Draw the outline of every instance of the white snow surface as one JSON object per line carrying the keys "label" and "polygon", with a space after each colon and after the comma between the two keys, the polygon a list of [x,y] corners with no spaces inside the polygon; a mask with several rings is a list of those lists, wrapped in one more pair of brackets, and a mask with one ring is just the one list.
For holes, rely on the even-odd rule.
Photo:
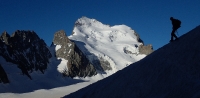
{"label": "white snow surface", "polygon": [[62,59],[64,58],[60,58],[58,59],[62,61],[60,63],[57,68],[57,69],[60,73],[64,73],[64,71],[68,71],[68,69],[66,65],[68,61],[69,60]]}
{"label": "white snow surface", "polygon": [[55,50],[56,51],[62,47],[61,45],[56,45]]}
{"label": "white snow surface", "polygon": [[[141,59],[145,57],[147,55],[138,54],[139,52],[138,47],[135,47],[140,45],[143,43],[138,42],[135,33],[136,32],[129,27],[125,25],[120,25],[112,26],[105,25],[98,21],[94,19],[90,19],[86,17],[82,17],[76,21],[76,26],[75,26],[73,31],[73,35],[69,36],[69,39],[73,40],[76,44],[83,52],[91,62],[95,59],[102,58],[110,63],[110,65],[112,68],[111,72],[114,73],[122,69],[128,65]],[[125,53],[125,49],[132,52],[131,54],[129,53]]]}
{"label": "white snow surface", "polygon": [[169,43],[155,51],[143,59],[137,62],[132,64],[125,68],[106,78],[84,88],[76,92],[64,97],[65,98],[200,98],[200,61],[199,63],[200,55],[200,25],[194,29],[180,37],[179,40]]}

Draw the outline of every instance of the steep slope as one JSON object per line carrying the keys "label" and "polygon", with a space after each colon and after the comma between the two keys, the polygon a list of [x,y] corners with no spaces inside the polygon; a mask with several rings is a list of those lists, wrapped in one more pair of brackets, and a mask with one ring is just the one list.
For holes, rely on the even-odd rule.
{"label": "steep slope", "polygon": [[194,29],[182,36],[181,36],[179,40],[168,44],[157,50],[152,53],[145,58],[136,63],[132,64],[124,69],[116,73],[109,77],[91,85],[65,97],[68,98],[200,98],[200,64],[199,60],[200,56],[200,25]]}
{"label": "steep slope", "polygon": [[129,27],[125,25],[120,25],[112,26],[105,25],[98,21],[94,19],[90,19],[86,17],[82,17],[75,22],[75,26],[73,32],[73,34],[69,36],[69,39],[75,43],[86,56],[99,72],[107,73],[108,72],[114,73],[117,71],[122,69],[130,64],[139,60],[143,58],[147,55],[151,53],[153,51],[151,45],[147,46],[144,49],[143,41],[142,41],[137,33]]}

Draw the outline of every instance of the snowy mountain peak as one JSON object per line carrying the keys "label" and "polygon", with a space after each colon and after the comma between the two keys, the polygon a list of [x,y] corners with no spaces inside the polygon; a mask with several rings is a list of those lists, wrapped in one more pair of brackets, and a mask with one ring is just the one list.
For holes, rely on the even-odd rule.
{"label": "snowy mountain peak", "polygon": [[[95,19],[91,19],[86,17],[83,17],[79,19],[75,22],[75,27],[73,31],[73,35],[76,35],[76,33],[81,33],[84,34],[84,37],[91,37],[95,40],[98,40],[105,39],[111,42],[116,41],[125,41],[122,39],[127,39],[129,41],[139,42],[143,43],[143,41],[142,41],[137,33],[129,27],[125,25],[119,25],[111,26],[103,24]],[[80,35],[82,34],[78,34]]]}
{"label": "snowy mountain peak", "polygon": [[[56,32],[54,36],[53,42],[55,49],[55,54],[58,59],[61,59],[62,64],[59,64],[58,67],[59,72],[63,73],[67,76],[74,77],[78,76],[79,77],[91,76],[95,75],[99,72],[100,73],[114,73],[117,71],[122,69],[130,64],[139,60],[146,56],[148,54],[152,52],[152,46],[146,48],[143,44],[143,41],[140,39],[138,34],[133,30],[129,27],[125,25],[118,25],[110,27],[111,26],[105,25],[95,19],[90,19],[86,17],[82,17],[75,22],[74,31],[73,29],[73,34],[68,38],[63,30]],[[147,50],[147,52],[145,51],[140,51],[143,50]]]}
{"label": "snowy mountain peak", "polygon": [[[139,46],[143,46],[143,41],[140,39],[138,34],[133,30],[129,27],[125,25],[120,25],[110,26],[103,24],[95,19],[90,19],[86,17],[82,17],[75,22],[75,26],[73,32],[73,33],[69,38],[69,39],[74,41],[79,48],[80,48],[94,66],[95,64],[97,69],[98,70],[103,71],[108,70],[112,70],[112,72],[116,72],[116,71],[120,70],[128,65],[141,59],[147,55],[145,55],[139,52],[140,51]],[[152,46],[148,51],[152,52]],[[101,66],[100,68],[98,67],[97,66]]]}

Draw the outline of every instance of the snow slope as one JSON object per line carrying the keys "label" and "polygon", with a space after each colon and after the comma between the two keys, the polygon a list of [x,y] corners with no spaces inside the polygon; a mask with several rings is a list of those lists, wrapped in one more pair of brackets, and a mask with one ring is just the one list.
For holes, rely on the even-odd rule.
{"label": "snow slope", "polygon": [[[120,70],[134,62],[135,62],[145,57],[146,55],[139,54],[138,46],[144,44],[140,42],[139,42],[134,30],[133,30],[129,27],[125,25],[118,25],[110,27],[110,26],[102,24],[102,23],[94,19],[90,19],[86,17],[82,17],[76,21],[75,26],[73,31],[73,35],[69,36],[69,39],[73,40],[76,44],[83,52],[91,62],[95,61],[97,59],[103,59],[109,62],[112,69],[108,72],[114,73],[119,70]],[[130,51],[132,53],[126,53],[126,51]]]}
{"label": "snow slope", "polygon": [[194,29],[182,36],[181,36],[179,40],[168,44],[155,51],[149,55],[145,58],[117,72],[111,76],[105,79],[99,81],[89,86],[67,96],[64,98],[200,98],[200,64],[199,60],[200,56],[200,25]]}

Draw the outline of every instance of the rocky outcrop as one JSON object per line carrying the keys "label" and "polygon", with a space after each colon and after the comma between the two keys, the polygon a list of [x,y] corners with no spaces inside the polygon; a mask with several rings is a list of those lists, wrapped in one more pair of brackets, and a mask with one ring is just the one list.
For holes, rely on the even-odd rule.
{"label": "rocky outcrop", "polygon": [[144,43],[142,39],[140,39],[140,37],[136,32],[134,33],[137,38],[138,42],[141,42],[143,44],[138,47],[139,49],[139,54],[143,54],[148,55],[153,52],[153,48],[151,44],[147,45],[144,45]]}
{"label": "rocky outcrop", "polygon": [[5,31],[4,31],[1,36],[0,38],[6,45],[10,44],[8,42],[8,40],[10,37],[10,35]]}
{"label": "rocky outcrop", "polygon": [[6,32],[3,32],[0,38],[0,56],[4,57],[6,60],[7,61],[11,62],[18,65],[18,68],[20,68],[23,74],[27,75],[31,80],[31,75],[30,77],[29,72],[40,70],[43,74],[44,72],[44,71],[47,67],[47,65],[49,61],[48,59],[51,57],[51,54],[47,47],[46,42],[45,44],[44,40],[40,39],[37,34],[33,31],[16,30],[11,36]]}
{"label": "rocky outcrop", "polygon": [[[76,46],[74,42],[70,41],[63,30],[59,31],[54,34],[53,44],[56,45],[56,49],[55,53],[57,58],[65,58],[63,59],[67,60],[67,65],[66,63],[67,68],[64,72],[63,74],[69,77],[73,77],[72,78],[76,76],[81,77],[92,76],[96,74],[98,74],[97,73],[94,67],[89,61],[87,58],[80,49]],[[57,48],[58,47],[60,48]]]}
{"label": "rocky outcrop", "polygon": [[140,45],[139,48],[139,53],[142,54],[148,55],[153,52],[153,48],[152,45]]}

